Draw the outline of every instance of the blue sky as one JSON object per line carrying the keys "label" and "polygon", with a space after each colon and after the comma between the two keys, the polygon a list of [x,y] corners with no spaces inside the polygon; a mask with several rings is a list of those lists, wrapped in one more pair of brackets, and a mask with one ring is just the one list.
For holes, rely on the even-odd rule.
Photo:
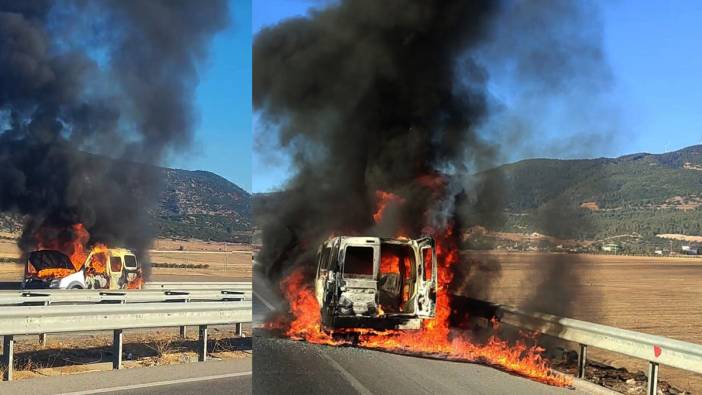
{"label": "blue sky", "polygon": [[[547,149],[539,153],[538,143],[514,157],[506,158],[511,161],[535,156],[584,157],[615,156],[638,152],[660,153],[702,143],[702,54],[700,42],[702,35],[702,2],[688,0],[674,2],[656,1],[617,0],[600,3],[604,28],[603,35],[605,56],[613,75],[613,83],[607,94],[607,103],[612,103],[611,111],[605,112],[612,119],[598,119],[597,123],[612,125],[610,132],[585,151],[563,149],[558,155]],[[323,4],[323,0],[253,0],[253,20],[252,27],[254,34],[262,28],[293,16],[304,15],[310,7]],[[289,167],[284,157],[272,158],[254,151],[253,158],[254,175],[253,192],[268,191],[280,186],[289,175]],[[562,125],[557,120],[548,126],[559,133],[545,131],[546,136],[561,136]],[[581,137],[574,132],[565,138],[577,145]],[[567,119],[570,114],[561,114]]]}
{"label": "blue sky", "polygon": [[195,143],[191,151],[177,158],[173,158],[168,162],[168,166],[192,170],[204,170],[211,171],[228,179],[246,190],[251,192],[252,182],[252,125],[251,89],[252,71],[251,51],[252,35],[252,27],[251,0],[230,0],[231,23],[228,28],[216,35],[212,43],[209,59],[200,72],[200,83],[197,89],[196,106],[200,117],[195,133]]}

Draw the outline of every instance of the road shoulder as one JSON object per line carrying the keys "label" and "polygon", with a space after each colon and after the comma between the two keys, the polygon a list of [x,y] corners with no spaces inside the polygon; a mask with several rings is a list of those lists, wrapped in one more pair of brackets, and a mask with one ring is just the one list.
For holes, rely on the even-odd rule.
{"label": "road shoulder", "polygon": [[0,383],[0,395],[23,394],[42,395],[79,393],[98,393],[142,385],[156,386],[161,385],[171,385],[181,382],[193,382],[199,379],[206,380],[213,380],[218,378],[250,375],[252,370],[252,361],[250,357],[241,359],[204,362],[118,370],[80,374],[74,375],[38,378],[12,382],[6,382]]}

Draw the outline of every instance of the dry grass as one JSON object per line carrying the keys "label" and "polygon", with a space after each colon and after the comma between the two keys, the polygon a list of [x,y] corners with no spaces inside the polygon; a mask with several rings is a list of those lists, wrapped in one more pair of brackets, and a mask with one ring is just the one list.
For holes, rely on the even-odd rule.
{"label": "dry grass", "polygon": [[[694,258],[643,257],[522,253],[470,253],[472,258],[488,263],[485,268],[502,268],[487,274],[495,274],[492,287],[484,297],[498,303],[514,305],[532,304],[536,300],[557,309],[559,305],[572,298],[573,305],[568,314],[571,318],[579,319],[695,343],[702,344],[702,288],[702,260]],[[661,378],[695,393],[702,392],[702,376],[663,366],[660,371]],[[588,353],[592,358],[617,366],[622,366],[634,371],[638,370],[647,371],[647,362],[594,349]],[[556,273],[572,272],[572,276],[555,276],[538,291],[536,287],[544,270],[551,268]],[[558,288],[568,290],[565,296],[552,292]],[[557,284],[565,278],[568,284]]]}
{"label": "dry grass", "polygon": [[[23,337],[16,340],[15,361],[15,379],[23,379],[41,376],[53,376],[111,369],[111,333],[85,336],[49,335],[48,346],[42,347],[37,344],[36,337]],[[130,368],[192,362],[197,361],[197,340],[192,338],[182,339],[177,336],[177,327],[156,331],[125,331],[123,351],[124,355],[123,363],[125,368]],[[249,357],[251,353],[251,338],[236,338],[231,327],[221,328],[213,327],[210,332],[208,344],[209,357],[221,359],[233,359]]]}
{"label": "dry grass", "polygon": [[146,343],[146,346],[151,349],[154,350],[159,358],[163,357],[166,354],[173,352],[173,337],[169,336],[160,336],[155,339]]}

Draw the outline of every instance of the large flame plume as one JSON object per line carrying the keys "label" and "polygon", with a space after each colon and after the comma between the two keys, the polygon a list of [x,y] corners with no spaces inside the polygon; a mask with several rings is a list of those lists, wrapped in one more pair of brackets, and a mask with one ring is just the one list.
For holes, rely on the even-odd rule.
{"label": "large flame plume", "polygon": [[[457,247],[453,240],[453,228],[450,224],[445,230],[432,232],[436,242],[438,286],[435,318],[423,321],[419,331],[389,330],[383,331],[365,328],[337,329],[336,334],[355,335],[354,341],[344,336],[338,337],[322,329],[320,307],[302,270],[295,270],[281,282],[281,290],[289,303],[290,315],[287,321],[281,319],[267,324],[268,329],[281,329],[287,337],[312,343],[338,346],[345,345],[355,345],[367,348],[463,361],[476,361],[499,367],[508,371],[552,385],[566,386],[571,384],[571,380],[565,376],[552,373],[548,360],[543,358],[543,349],[537,345],[529,345],[530,335],[511,343],[494,334],[485,342],[477,342],[468,334],[453,330],[449,324],[452,312],[448,288],[453,280],[453,268],[460,260]],[[399,265],[404,264],[396,257],[387,256],[381,259],[381,271],[399,271]],[[377,193],[379,212],[394,194]],[[381,215],[376,220],[383,220]]]}

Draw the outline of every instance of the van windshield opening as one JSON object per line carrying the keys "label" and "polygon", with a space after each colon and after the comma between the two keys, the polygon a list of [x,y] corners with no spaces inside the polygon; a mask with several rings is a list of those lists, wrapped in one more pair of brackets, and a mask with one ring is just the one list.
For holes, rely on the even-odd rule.
{"label": "van windshield opening", "polygon": [[371,278],[373,277],[373,247],[348,246],[346,249],[344,264],[344,276],[348,277]]}

